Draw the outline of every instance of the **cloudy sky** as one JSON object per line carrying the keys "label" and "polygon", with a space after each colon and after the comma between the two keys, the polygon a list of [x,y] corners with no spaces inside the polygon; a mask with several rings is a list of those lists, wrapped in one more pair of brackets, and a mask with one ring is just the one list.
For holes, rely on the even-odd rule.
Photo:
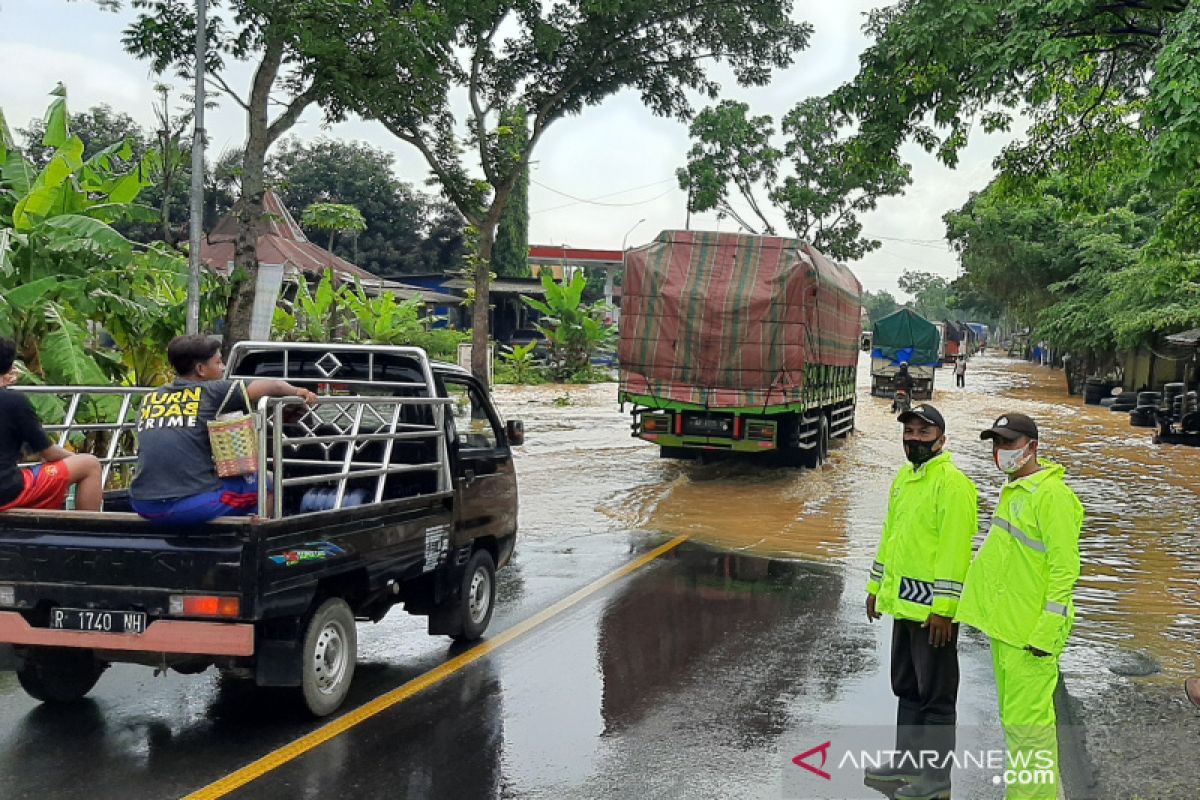
{"label": "cloudy sky", "polygon": [[[532,243],[618,249],[627,235],[629,245],[644,243],[662,229],[681,228],[685,220],[685,197],[672,176],[684,160],[689,144],[685,124],[653,117],[633,93],[623,93],[580,115],[554,124],[535,153],[530,201]],[[48,93],[59,80],[68,86],[71,107],[79,111],[103,102],[151,126],[154,76],[121,48],[120,35],[130,13],[115,14],[99,10],[91,0],[0,0],[0,105],[12,128],[21,127],[45,111]],[[950,171],[913,146],[904,152],[914,165],[914,182],[904,196],[882,200],[879,209],[864,218],[865,232],[883,241],[883,248],[850,265],[866,288],[897,292],[896,280],[905,269],[933,271],[951,278],[957,275],[957,261],[944,244],[943,213],[964,203],[971,191],[984,187],[993,173],[990,163],[1010,137],[977,135],[965,151],[957,170]],[[724,79],[725,95],[750,103],[753,113],[780,116],[805,97],[823,94],[854,76],[859,54],[868,44],[861,32],[864,11],[887,3],[860,0],[797,0],[797,14],[816,26],[810,49],[799,54],[792,68],[776,76],[771,86],[746,90]],[[378,124],[356,120],[330,127],[323,126],[319,112],[310,111],[293,132],[302,139],[323,136],[363,140],[395,154],[397,170],[404,179],[421,184],[428,174],[421,157]],[[215,153],[241,144],[245,120],[239,107],[227,100],[207,119],[211,145]],[[693,228],[736,230],[734,223],[706,215],[693,218]],[[244,66],[229,75],[234,87],[248,86],[250,73]]]}

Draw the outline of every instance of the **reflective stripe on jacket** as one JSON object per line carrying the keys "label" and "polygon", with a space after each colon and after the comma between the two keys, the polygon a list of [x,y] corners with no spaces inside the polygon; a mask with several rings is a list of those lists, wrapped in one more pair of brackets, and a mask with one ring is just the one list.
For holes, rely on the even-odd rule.
{"label": "reflective stripe on jacket", "polygon": [[932,613],[953,618],[958,605],[971,555],[972,541],[977,529],[977,491],[975,485],[954,465],[948,452],[942,452],[919,468],[907,463],[893,481],[889,496],[889,505],[880,544],[868,584],[868,592],[877,597],[875,610],[899,618],[923,622]]}
{"label": "reflective stripe on jacket", "polygon": [[1074,620],[1073,590],[1080,573],[1079,538],[1085,513],[1077,497],[1064,481],[1064,468],[1042,459],[1043,470],[1005,485],[987,536],[967,574],[963,597],[958,609],[957,620],[976,628],[991,637],[1018,648],[1032,647],[1057,656],[1061,654]]}

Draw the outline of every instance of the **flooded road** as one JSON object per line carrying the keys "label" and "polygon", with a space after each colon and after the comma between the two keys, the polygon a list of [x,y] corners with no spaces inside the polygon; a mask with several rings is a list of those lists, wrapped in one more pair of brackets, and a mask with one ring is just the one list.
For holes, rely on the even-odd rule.
{"label": "flooded road", "polygon": [[[1005,358],[985,356],[972,359],[966,389],[951,388],[952,376],[940,374],[934,402],[948,422],[948,447],[958,465],[980,487],[980,524],[986,526],[1004,478],[993,464],[990,445],[977,437],[1001,413],[1022,410],[1040,422],[1042,455],[1062,464],[1087,513],[1080,550],[1084,567],[1077,594],[1078,619],[1067,667],[1082,671],[1104,665],[1108,646],[1144,651],[1163,666],[1158,678],[1175,682],[1200,668],[1200,520],[1200,449],[1150,443],[1150,429],[1129,427],[1127,415],[1083,404],[1082,398],[1067,396],[1063,372]],[[656,448],[601,423],[616,389],[606,385],[571,392],[573,406],[553,410],[568,420],[576,413],[598,417],[572,433],[571,446],[586,446],[610,454],[618,452],[628,468],[601,477],[612,483],[601,507],[630,526],[683,535],[732,551],[837,563],[866,575],[885,515],[887,486],[903,461],[899,429],[886,400],[870,397],[866,359],[860,366],[857,432],[849,441],[835,441],[829,463],[815,472],[763,469],[748,461],[708,464],[657,460]],[[1102,647],[1085,653],[1084,644]]]}
{"label": "flooded road", "polygon": [[[903,459],[897,426],[885,400],[869,397],[866,369],[861,369],[857,435],[835,445],[830,462],[817,471],[766,469],[744,461],[707,464],[661,460],[656,447],[632,438],[612,383],[583,387],[499,387],[496,395],[506,417],[524,419],[528,437],[517,458],[521,490],[520,540],[513,565],[499,574],[497,612],[484,644],[534,620],[529,632],[369,717],[359,711],[466,652],[426,633],[424,620],[395,611],[380,624],[359,626],[360,662],[339,733],[312,747],[296,748],[321,725],[299,713],[286,693],[248,693],[210,673],[156,677],[149,669],[120,665],[108,671],[87,701],[63,709],[40,706],[23,694],[10,674],[0,674],[0,799],[215,798],[678,798],[881,797],[851,769],[835,784],[814,783],[791,759],[850,726],[886,747],[895,714],[887,670],[890,624],[867,624],[862,609],[866,577],[884,517],[887,487]],[[1151,446],[1148,430],[1129,428],[1125,417],[1066,396],[1060,373],[997,357],[972,360],[965,391],[941,387],[934,401],[948,420],[949,449],[979,487],[986,520],[1002,481],[978,432],[1004,411],[1023,410],[1040,421],[1045,455],[1062,462],[1087,511],[1077,627],[1063,664],[1072,691],[1102,691],[1110,666],[1123,653],[1142,652],[1151,683],[1171,683],[1197,669],[1200,566],[1194,558],[1200,474],[1193,450]],[[1000,747],[988,644],[970,633],[961,639],[960,746]],[[987,800],[1003,795],[986,774],[955,772],[955,796]],[[615,580],[605,579],[679,534],[690,540]],[[228,782],[258,758],[269,764],[241,782]],[[563,599],[587,595],[564,609]]]}

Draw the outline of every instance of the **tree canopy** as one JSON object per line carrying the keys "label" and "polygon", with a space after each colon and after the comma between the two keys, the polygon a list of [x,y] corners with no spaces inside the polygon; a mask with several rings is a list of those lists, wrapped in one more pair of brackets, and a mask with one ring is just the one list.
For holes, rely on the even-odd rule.
{"label": "tree canopy", "polygon": [[[652,114],[685,118],[692,113],[692,92],[715,97],[720,87],[705,69],[710,62],[724,62],[739,82],[750,85],[766,84],[773,68],[787,65],[808,42],[810,26],[792,20],[792,0],[633,0],[619,4],[444,0],[401,9],[384,0],[310,0],[288,4],[292,11],[309,19],[292,41],[303,54],[304,78],[314,81],[331,120],[353,113],[376,120],[422,154],[445,194],[479,234],[478,260],[490,266],[497,225],[536,145],[551,125],[626,88],[637,92]],[[486,380],[490,269],[475,269],[473,373]],[[529,137],[525,146],[511,146],[517,130],[503,117],[507,109],[524,108],[529,121]],[[464,114],[456,103],[459,95],[467,100]]]}
{"label": "tree canopy", "polygon": [[[439,272],[457,265],[461,254],[461,216],[453,214],[441,218],[433,200],[395,176],[392,155],[364,143],[321,138],[313,141],[284,140],[269,162],[269,182],[275,185],[288,208],[299,210],[317,202],[350,204],[361,212],[367,228],[355,240],[340,238],[333,248],[337,254],[378,275],[392,277],[419,272]],[[434,237],[444,244],[449,239],[452,245],[444,247],[429,240]],[[315,234],[317,230],[301,222],[307,233]],[[445,230],[435,231],[439,218]]]}
{"label": "tree canopy", "polygon": [[[782,120],[783,145],[777,147],[774,121],[768,116],[751,117],[748,104],[727,100],[696,115],[690,130],[693,141],[686,167],[677,171],[681,188],[688,190],[691,211],[714,211],[731,218],[751,233],[778,234],[766,211],[767,202],[783,216],[792,234],[810,242],[819,250],[835,259],[856,259],[882,244],[863,235],[859,215],[875,208],[879,198],[900,193],[911,182],[909,168],[896,157],[867,151],[844,130],[849,119],[823,98],[810,98],[796,105]],[[748,220],[738,209],[739,203],[750,209],[754,217]]]}
{"label": "tree canopy", "polygon": [[1200,58],[1200,6],[1180,0],[906,0],[871,13],[865,29],[873,41],[861,58],[857,78],[834,92],[829,101],[857,122],[860,147],[889,157],[912,140],[953,167],[973,131],[1009,130],[1018,116],[1029,123],[1027,134],[1007,147],[997,161],[998,177],[945,219],[948,237],[960,256],[964,274],[951,288],[956,302],[986,308],[1060,346],[1100,353],[1139,345],[1163,333],[1198,324],[1200,216]]}

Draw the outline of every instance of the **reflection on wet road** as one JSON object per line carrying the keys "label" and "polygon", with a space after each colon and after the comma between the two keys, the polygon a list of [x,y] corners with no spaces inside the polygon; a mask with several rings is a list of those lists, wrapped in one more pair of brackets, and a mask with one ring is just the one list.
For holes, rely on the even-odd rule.
{"label": "reflection on wet road", "polygon": [[[887,486],[900,462],[899,430],[884,401],[869,397],[861,369],[857,435],[835,446],[830,463],[815,472],[761,469],[739,461],[703,465],[659,460],[656,448],[631,438],[612,386],[500,388],[499,399],[506,416],[525,420],[529,443],[520,449],[521,537],[514,566],[502,573],[491,638],[650,550],[666,536],[688,534],[693,540],[443,681],[243,787],[230,797],[586,798],[783,797],[790,759],[836,725],[867,724],[886,732],[894,710],[887,679],[888,625],[867,625],[861,609],[866,573],[884,516]],[[1103,671],[1117,648],[1144,650],[1164,666],[1156,680],[1174,680],[1196,668],[1199,561],[1193,558],[1200,470],[1193,450],[1149,445],[1149,431],[1129,428],[1123,415],[1084,406],[1061,390],[1062,373],[991,357],[972,360],[967,390],[942,389],[934,400],[949,422],[949,448],[979,486],[986,520],[1001,478],[977,432],[1004,410],[1023,409],[1040,420],[1046,453],[1064,466],[1087,509],[1079,624],[1065,663],[1070,678]],[[257,693],[206,675],[153,677],[151,671],[119,665],[106,673],[90,700],[66,709],[41,708],[23,694],[10,675],[0,674],[0,798],[174,798],[198,789],[315,729],[280,693]],[[358,707],[461,653],[424,633],[423,620],[395,612],[381,624],[360,626],[361,663],[347,708]],[[964,672],[959,721],[966,740],[995,746],[999,738],[986,644],[968,634],[961,645]],[[961,776],[957,797],[992,798],[1002,794],[982,778]]]}

